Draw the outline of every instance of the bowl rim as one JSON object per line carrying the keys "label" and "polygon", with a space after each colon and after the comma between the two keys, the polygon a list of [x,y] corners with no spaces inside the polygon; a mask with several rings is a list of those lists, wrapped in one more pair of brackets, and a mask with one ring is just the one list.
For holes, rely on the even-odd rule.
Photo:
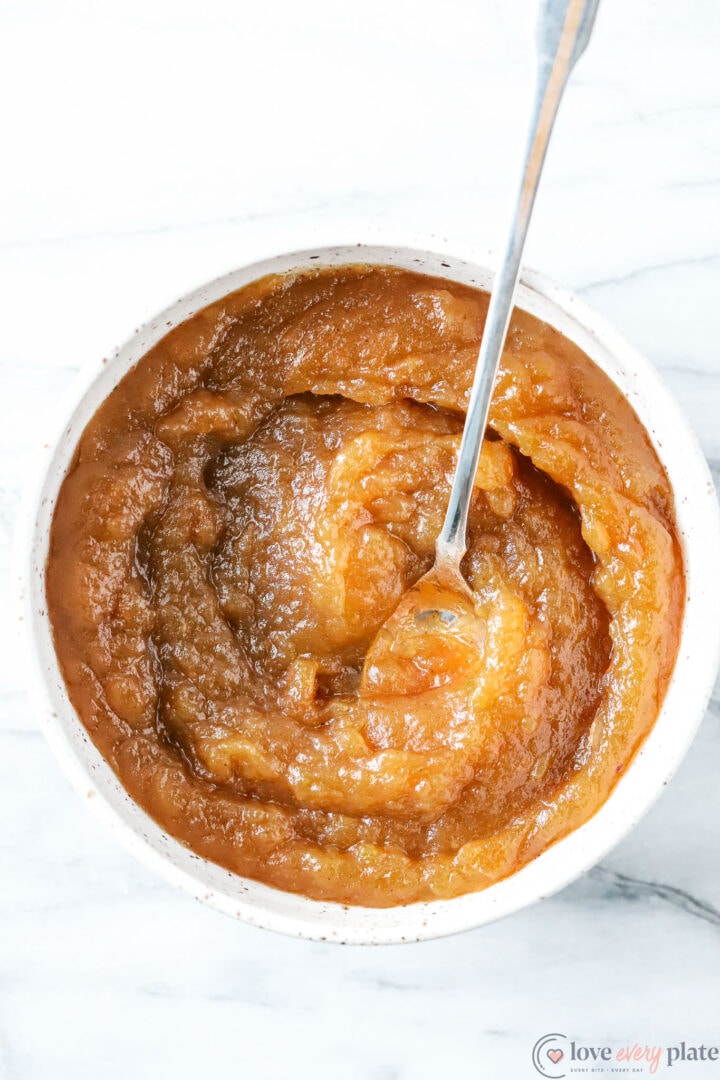
{"label": "bowl rim", "polygon": [[[324,229],[286,230],[274,245],[265,240],[256,257],[186,293],[143,324],[108,358],[85,365],[64,396],[24,493],[16,532],[15,593],[19,619],[24,621],[29,695],[45,736],[71,784],[131,853],[170,882],[207,904],[251,924],[298,937],[356,944],[385,944],[432,939],[487,924],[551,895],[592,868],[633,828],[663,790],[685,754],[704,715],[720,653],[720,576],[702,572],[715,566],[720,549],[720,514],[710,473],[695,436],[651,364],[581,300],[536,271],[524,270],[516,299],[517,305],[551,324],[573,325],[573,334],[562,328],[616,383],[640,417],[669,476],[676,499],[676,515],[685,564],[686,604],[676,665],[657,721],[604,804],[584,823],[508,877],[480,891],[448,899],[384,908],[370,908],[314,900],[242,878],[195,854],[167,834],[132,800],[91,740],[70,703],[53,648],[45,599],[44,563],[54,502],[81,432],[103,398],[135,361],[172,328],[214,300],[286,263],[313,266],[345,262],[393,262],[425,273],[464,274],[481,289],[490,287],[494,256],[463,241],[381,227],[330,223]],[[682,478],[682,495],[675,487]]]}

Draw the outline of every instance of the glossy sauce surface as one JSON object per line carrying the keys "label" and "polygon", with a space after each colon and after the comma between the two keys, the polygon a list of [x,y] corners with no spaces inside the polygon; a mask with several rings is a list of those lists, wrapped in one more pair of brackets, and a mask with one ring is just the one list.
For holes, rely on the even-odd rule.
{"label": "glossy sauce surface", "polygon": [[47,591],[56,647],[71,699],[87,730],[133,797],[169,832],[198,852],[235,872],[314,897],[379,906],[445,897],[484,887],[521,866],[601,806],[657,715],[677,650],[684,590],[669,484],[644,431],[620,392],[576,347],[538,320],[516,312],[506,347],[475,487],[464,570],[479,614],[477,640],[459,627],[428,660],[421,648],[392,649],[378,632],[403,595],[431,565],[447,497],[488,297],[469,288],[396,269],[350,266],[264,279],[203,310],[163,338],[120,383],[87,426],[57,502],[47,569]]}

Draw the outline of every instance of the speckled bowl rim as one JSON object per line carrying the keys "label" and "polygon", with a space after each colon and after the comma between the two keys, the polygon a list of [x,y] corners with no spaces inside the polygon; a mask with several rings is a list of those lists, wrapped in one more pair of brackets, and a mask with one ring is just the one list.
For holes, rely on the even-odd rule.
{"label": "speckled bowl rim", "polygon": [[46,606],[44,568],[54,501],[82,430],[102,400],[123,375],[168,330],[214,300],[266,274],[322,264],[388,263],[489,288],[493,256],[461,241],[352,224],[289,230],[261,257],[190,292],[151,319],[106,360],[93,363],[83,370],[58,410],[57,430],[47,436],[35,483],[29,485],[21,508],[17,555],[17,599],[28,636],[29,691],[46,738],[71,783],[131,852],[170,882],[204,902],[247,923],[304,938],[359,944],[386,944],[430,939],[481,926],[551,895],[591,868],[635,826],[668,782],[688,748],[704,714],[720,652],[720,575],[716,574],[720,544],[720,516],[710,473],[692,431],[651,365],[581,301],[536,272],[524,271],[517,298],[518,306],[549,323],[577,343],[620,387],[648,431],[675,490],[677,520],[686,566],[687,598],[677,665],[654,728],[609,797],[592,818],[513,875],[483,891],[445,900],[379,909],[316,901],[239,877],[198,856],[172,838],[133,801],[92,742],[69,701],[55,655]]}

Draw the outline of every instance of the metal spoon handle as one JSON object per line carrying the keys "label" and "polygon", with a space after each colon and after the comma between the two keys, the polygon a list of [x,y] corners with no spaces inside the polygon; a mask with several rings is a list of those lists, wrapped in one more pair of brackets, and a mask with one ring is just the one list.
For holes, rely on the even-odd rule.
{"label": "metal spoon handle", "polygon": [[496,375],[509,324],[526,236],[549,140],[564,88],[573,66],[586,47],[592,28],[599,0],[541,0],[537,31],[537,79],[519,187],[502,260],[494,282],[466,417],[457,465],[444,524],[436,543],[436,558],[458,568],[466,549],[466,536],[469,507]]}

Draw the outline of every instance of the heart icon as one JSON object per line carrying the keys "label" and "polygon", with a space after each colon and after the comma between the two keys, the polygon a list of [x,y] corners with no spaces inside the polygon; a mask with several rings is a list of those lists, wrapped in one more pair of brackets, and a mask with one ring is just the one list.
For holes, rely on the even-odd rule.
{"label": "heart icon", "polygon": [[564,1054],[561,1049],[552,1049],[547,1051],[547,1055],[550,1060],[555,1064],[556,1064],[563,1058]]}

